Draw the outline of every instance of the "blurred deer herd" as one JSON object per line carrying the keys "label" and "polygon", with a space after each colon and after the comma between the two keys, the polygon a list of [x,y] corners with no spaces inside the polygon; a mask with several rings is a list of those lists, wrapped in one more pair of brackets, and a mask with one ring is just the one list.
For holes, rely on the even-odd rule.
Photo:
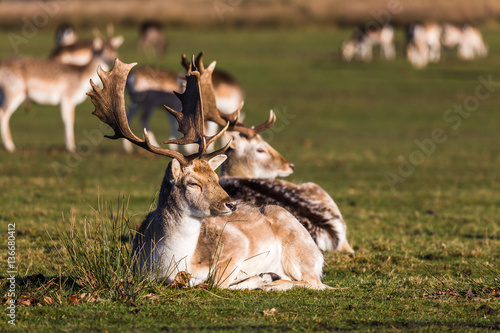
{"label": "blurred deer herd", "polygon": [[[16,151],[9,127],[9,119],[24,101],[48,105],[59,105],[64,124],[66,149],[75,153],[74,122],[75,107],[89,95],[95,107],[94,114],[116,132],[110,139],[122,139],[126,151],[130,153],[135,145],[153,153],[171,158],[160,189],[157,208],[146,216],[134,238],[132,260],[136,272],[171,282],[180,271],[188,271],[191,285],[201,284],[209,278],[216,279],[219,287],[240,289],[286,290],[296,286],[318,289],[329,289],[321,280],[325,251],[342,251],[354,253],[347,239],[347,226],[336,203],[319,185],[312,183],[297,184],[275,178],[288,176],[294,172],[294,166],[258,134],[274,125],[276,117],[273,111],[262,125],[250,126],[244,123],[241,116],[245,94],[238,80],[230,73],[217,70],[215,61],[204,67],[203,53],[190,57],[178,55],[182,71],[152,66],[136,66],[119,61],[118,51],[125,38],[116,35],[110,26],[105,37],[96,32],[93,40],[80,40],[73,26],[63,25],[56,31],[56,41],[49,59],[15,57],[0,61],[0,117],[2,142],[8,152]],[[487,49],[478,30],[472,26],[428,23],[409,25],[406,50],[409,61],[418,68],[440,60],[441,47],[457,47],[458,56],[463,59],[486,56]],[[382,58],[395,59],[394,27],[384,26],[379,28],[359,29],[341,48],[343,59],[371,61],[373,45],[380,45]],[[161,23],[145,21],[139,32],[138,51],[149,57],[162,57],[168,49]],[[150,129],[149,120],[154,109],[164,105],[170,118],[170,138],[160,143]],[[132,133],[128,123],[138,114],[144,130],[144,140]],[[220,177],[213,171],[222,164]],[[128,110],[125,106],[125,92],[129,96]],[[221,148],[212,152],[216,140]]]}
{"label": "blurred deer herd", "polygon": [[[441,60],[441,49],[457,49],[457,54],[460,59],[467,60],[486,57],[488,53],[488,47],[484,42],[481,33],[477,28],[467,24],[458,25],[449,23],[439,24],[435,22],[427,22],[425,23],[417,23],[411,24],[406,27],[406,56],[409,62],[416,68],[423,68],[429,63],[436,63]],[[373,56],[373,46],[379,46],[381,51],[381,57],[390,60],[394,59],[396,55],[394,41],[394,27],[388,25],[368,24],[361,29],[356,27],[352,38],[342,44],[341,49],[342,56],[347,62],[356,59],[368,62],[372,60]]]}

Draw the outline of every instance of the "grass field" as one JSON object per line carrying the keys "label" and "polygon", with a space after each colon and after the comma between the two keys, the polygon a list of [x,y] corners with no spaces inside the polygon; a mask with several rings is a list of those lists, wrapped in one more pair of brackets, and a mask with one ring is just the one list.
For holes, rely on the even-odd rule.
{"label": "grass field", "polygon": [[[13,155],[0,148],[0,219],[2,244],[7,244],[7,225],[15,223],[17,276],[16,297],[25,296],[33,305],[16,307],[16,326],[8,325],[5,311],[0,322],[0,330],[36,331],[293,331],[365,330],[370,331],[465,331],[500,330],[500,134],[500,39],[498,29],[482,30],[491,52],[487,59],[468,62],[459,61],[452,52],[445,53],[443,61],[417,72],[402,56],[402,32],[398,32],[398,58],[393,63],[376,59],[373,63],[341,62],[337,48],[350,31],[309,29],[285,30],[181,30],[168,32],[169,50],[161,65],[181,71],[180,54],[204,51],[207,61],[217,59],[218,67],[236,74],[246,91],[246,123],[253,124],[264,121],[271,107],[279,112],[277,124],[265,137],[296,166],[293,182],[313,181],[324,187],[338,203],[348,226],[348,238],[356,253],[353,258],[343,253],[327,254],[324,282],[337,289],[329,291],[294,290],[286,293],[238,292],[221,290],[175,289],[151,285],[133,300],[101,290],[80,302],[74,295],[92,292],[71,283],[72,269],[68,263],[62,234],[70,231],[71,220],[81,229],[86,217],[91,220],[107,201],[116,212],[122,197],[127,203],[126,217],[130,226],[138,224],[153,205],[168,160],[142,152],[126,155],[120,143],[100,138],[101,128],[89,100],[77,107],[76,138],[81,150],[73,156],[64,152],[63,127],[57,108],[34,105],[28,112],[21,108],[11,118],[11,128],[18,151]],[[22,54],[42,57],[50,53],[53,33],[45,30],[20,48]],[[124,61],[146,63],[135,52],[135,31],[123,30],[126,41],[120,52]],[[1,251],[2,302],[7,301],[7,251]],[[157,136],[168,128],[164,114],[157,111],[152,124]],[[0,41],[0,59],[13,55],[4,33]],[[455,106],[464,105],[462,113],[451,113]],[[132,128],[139,133],[138,120]]]}

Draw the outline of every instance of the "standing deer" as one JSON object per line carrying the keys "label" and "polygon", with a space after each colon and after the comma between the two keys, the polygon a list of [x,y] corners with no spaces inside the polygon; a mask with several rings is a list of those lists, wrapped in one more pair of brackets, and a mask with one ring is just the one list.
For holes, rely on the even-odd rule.
{"label": "standing deer", "polygon": [[[75,31],[69,29],[58,31],[58,35],[62,35],[61,40],[56,41],[56,47],[51,51],[50,59],[65,64],[84,66],[90,62],[94,54],[93,49],[94,40],[86,40],[78,41]],[[103,40],[102,52],[107,58],[116,57],[119,48],[123,43],[124,39],[123,36],[114,36],[114,30],[110,24],[108,27],[108,38],[95,37]],[[68,31],[73,31],[74,37],[71,37],[71,32]],[[62,32],[66,30],[66,35]]]}
{"label": "standing deer", "polygon": [[342,56],[346,61],[350,61],[356,57],[363,61],[371,61],[373,57],[373,46],[380,45],[381,56],[386,59],[391,60],[396,57],[394,42],[393,43],[394,35],[394,27],[387,25],[380,27],[369,27],[362,30],[357,29],[353,37],[348,41],[343,43],[341,49]]}
{"label": "standing deer", "polygon": [[[155,108],[166,105],[175,110],[180,110],[179,100],[175,97],[174,92],[180,92],[184,89],[182,80],[179,80],[179,75],[174,71],[156,66],[141,66],[131,71],[126,86],[131,102],[127,113],[129,122],[142,110],[141,117],[140,115],[142,127],[147,129],[150,134],[151,143],[156,143],[155,135],[150,131],[149,121]],[[231,114],[240,107],[243,102],[243,92],[241,86],[235,78],[225,71],[215,70],[211,75],[212,85],[216,100],[217,107],[223,112],[227,114]],[[217,125],[209,122],[207,125],[207,132],[211,135],[215,134],[217,130]],[[170,116],[171,132],[171,137],[175,137],[177,134],[175,121]],[[183,53],[181,63],[187,71],[189,68],[189,63]],[[124,140],[124,147],[127,152],[132,152],[132,146],[128,141]],[[196,59],[196,63],[200,63],[202,58],[203,53],[200,53]],[[205,67],[198,68],[202,76],[203,74]]]}
{"label": "standing deer", "polygon": [[[182,92],[184,89],[182,80],[179,78],[179,74],[174,71],[162,68],[150,66],[141,66],[131,71],[127,79],[126,88],[130,98],[130,103],[127,115],[129,124],[135,115],[142,110],[140,119],[142,127],[148,131],[152,144],[157,145],[156,139],[153,133],[150,129],[149,122],[155,108],[166,105],[175,110],[180,111],[182,107],[179,100],[173,92]],[[171,138],[175,138],[177,134],[175,118],[168,112],[169,122],[171,127],[170,134]],[[127,152],[131,152],[133,146],[129,141],[123,140],[124,147]]]}
{"label": "standing deer", "polygon": [[56,31],[55,42],[57,47],[61,46],[65,46],[76,43],[78,39],[76,32],[73,26],[69,24],[63,24],[58,27]]}
{"label": "standing deer", "polygon": [[[210,76],[214,69],[214,62],[203,73],[201,80],[202,98],[206,119],[222,126],[231,121],[231,137],[232,141],[227,151],[227,160],[222,166],[220,184],[232,198],[258,206],[271,204],[283,207],[298,219],[311,235],[321,250],[326,251],[346,251],[350,253],[354,253],[346,238],[346,225],[338,207],[331,197],[318,185],[314,183],[296,184],[282,180],[275,180],[276,177],[288,177],[294,170],[294,165],[288,161],[277,151],[261,138],[259,133],[271,127],[277,119],[271,110],[268,121],[256,127],[249,127],[237,121],[237,111],[231,115],[223,114],[217,109]],[[196,65],[202,67],[201,59]]]}
{"label": "standing deer", "polygon": [[423,24],[411,24],[407,30],[407,45],[406,50],[408,59],[413,66],[417,68],[423,68],[430,62],[436,63],[439,62],[441,55],[441,27],[436,23],[425,23]]}
{"label": "standing deer", "polygon": [[10,118],[22,102],[26,100],[45,105],[60,105],[61,113],[64,124],[66,148],[69,152],[74,152],[76,148],[74,138],[74,118],[75,106],[83,102],[90,88],[88,79],[92,77],[97,79],[95,71],[98,65],[107,65],[116,57],[116,53],[104,52],[102,40],[97,38],[94,41],[91,61],[83,66],[79,66],[63,64],[53,60],[47,60],[28,58],[14,58],[0,61],[0,95],[4,96],[0,102],[0,127],[3,143],[6,149],[11,152],[15,151],[15,146],[11,136],[9,122]]}
{"label": "standing deer", "polygon": [[[93,92],[89,93],[95,108],[94,114],[114,129],[113,139],[124,138],[153,153],[173,158],[167,167],[160,190],[157,207],[142,223],[133,243],[133,261],[136,271],[164,280],[168,283],[172,282],[176,273],[185,269],[190,275],[190,285],[196,285],[204,282],[211,276],[221,288],[244,289],[261,288],[267,290],[279,289],[286,290],[298,285],[316,289],[330,288],[321,282],[323,256],[306,230],[290,213],[278,206],[256,207],[244,204],[236,205],[218,183],[218,177],[214,171],[226,158],[221,154],[227,147],[206,155],[206,147],[224,133],[227,125],[216,136],[206,137],[203,128],[203,109],[200,92],[199,73],[194,71],[187,74],[185,93],[177,94],[182,104],[182,112],[166,108],[178,120],[180,132],[185,136],[181,139],[165,141],[180,144],[195,143],[199,145],[198,153],[187,156],[175,151],[150,145],[147,132],[143,141],[132,133],[128,125],[124,105],[124,92],[127,74],[135,64],[125,64],[117,60],[111,72],[98,71],[105,88],[99,89],[92,82]],[[278,273],[283,279],[274,281]]]}
{"label": "standing deer", "polygon": [[470,60],[479,57],[486,57],[488,53],[488,48],[484,42],[480,31],[476,28],[468,24],[463,24],[462,26],[458,26],[450,24],[444,24],[442,30],[442,45],[448,48],[457,47],[458,55],[459,59]]}
{"label": "standing deer", "polygon": [[140,28],[138,44],[137,46],[139,51],[143,53],[148,57],[161,57],[165,56],[167,43],[166,43],[162,25],[160,22],[154,21],[146,21],[141,24]]}

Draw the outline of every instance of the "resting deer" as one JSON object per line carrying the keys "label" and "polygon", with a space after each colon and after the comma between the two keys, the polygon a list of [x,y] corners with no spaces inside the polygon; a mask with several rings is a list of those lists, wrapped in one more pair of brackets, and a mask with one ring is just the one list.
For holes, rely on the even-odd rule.
{"label": "resting deer", "polygon": [[[201,75],[202,98],[206,119],[223,126],[230,120],[233,130],[230,134],[232,141],[226,153],[228,158],[222,166],[220,183],[232,198],[259,206],[270,204],[281,206],[295,216],[309,232],[321,250],[326,251],[346,251],[350,253],[354,253],[346,238],[346,225],[338,207],[328,193],[315,183],[295,184],[282,180],[275,180],[276,177],[288,177],[294,170],[294,165],[287,160],[277,151],[261,138],[259,133],[271,127],[277,119],[271,110],[269,120],[257,127],[249,127],[237,121],[236,113],[232,115],[226,115],[217,110],[210,77],[214,69],[212,63]],[[203,67],[201,59],[195,65]]]}
{"label": "resting deer", "polygon": [[95,71],[98,65],[105,65],[115,59],[116,53],[103,52],[103,41],[95,38],[93,46],[93,55],[90,62],[83,66],[78,66],[63,64],[53,60],[47,60],[28,58],[13,58],[0,61],[0,93],[3,97],[0,106],[0,127],[3,143],[6,149],[11,152],[15,151],[15,146],[11,136],[9,122],[12,115],[18,108],[21,103],[26,100],[45,105],[60,105],[61,113],[65,129],[65,135],[66,149],[71,152],[75,152],[74,127],[74,118],[75,106],[83,102],[90,88],[88,79],[92,77],[97,79]]}
{"label": "resting deer", "polygon": [[[297,285],[318,289],[330,288],[321,282],[322,267],[324,262],[323,256],[306,230],[290,213],[278,206],[256,207],[244,204],[236,205],[220,186],[214,169],[226,159],[222,154],[226,147],[207,155],[205,149],[227,129],[227,125],[216,136],[206,137],[203,128],[203,109],[200,92],[199,73],[194,71],[187,74],[185,93],[177,94],[182,104],[182,112],[167,108],[177,119],[183,138],[164,142],[179,144],[195,143],[199,145],[198,153],[186,156],[176,151],[154,146],[149,142],[147,130],[143,141],[132,133],[128,125],[125,111],[124,92],[127,74],[135,64],[125,64],[117,60],[111,72],[98,71],[105,88],[99,89],[92,83],[94,91],[89,94],[95,106],[94,114],[114,129],[113,139],[124,138],[153,153],[173,158],[165,172],[159,195],[157,208],[146,217],[133,241],[133,260],[136,271],[172,282],[177,271],[186,270],[190,275],[190,284],[195,285],[204,282],[211,276],[222,288],[245,289],[261,288],[285,290]],[[272,272],[282,276],[283,280],[272,281],[276,275],[267,273]]]}
{"label": "resting deer", "polygon": [[381,56],[386,59],[391,60],[396,57],[394,42],[393,43],[394,35],[394,28],[388,25],[385,25],[381,27],[371,27],[360,30],[358,29],[352,38],[346,42],[343,43],[341,48],[342,56],[346,61],[350,61],[356,57],[363,61],[371,61],[373,57],[373,46],[380,45]]}

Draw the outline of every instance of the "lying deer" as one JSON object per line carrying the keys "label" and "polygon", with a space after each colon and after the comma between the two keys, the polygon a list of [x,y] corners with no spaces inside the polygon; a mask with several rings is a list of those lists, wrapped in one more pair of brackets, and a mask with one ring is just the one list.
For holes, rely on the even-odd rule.
{"label": "lying deer", "polygon": [[[205,119],[224,127],[227,121],[231,121],[233,130],[230,134],[232,141],[227,151],[227,160],[222,166],[220,184],[232,198],[258,206],[270,204],[281,206],[295,216],[309,232],[321,250],[326,251],[346,251],[350,253],[354,253],[346,238],[346,226],[338,207],[328,193],[315,183],[295,184],[282,180],[275,180],[276,177],[288,177],[294,170],[294,165],[285,159],[282,155],[266,142],[262,138],[259,133],[271,127],[277,119],[272,111],[267,122],[255,127],[250,127],[238,122],[236,116],[239,110],[231,115],[223,114],[217,109],[210,78],[211,74],[214,70],[215,62],[201,73],[201,85],[205,115]],[[195,63],[195,67],[204,68],[200,57]]]}
{"label": "lying deer", "polygon": [[94,39],[91,61],[83,66],[78,66],[63,64],[53,60],[47,60],[28,58],[13,58],[0,61],[0,93],[3,97],[0,106],[0,127],[3,143],[6,149],[11,152],[15,151],[15,146],[11,136],[9,122],[11,116],[25,100],[46,105],[60,105],[61,113],[65,129],[65,135],[66,149],[71,152],[75,152],[74,127],[74,118],[75,106],[83,102],[90,87],[88,82],[91,77],[97,78],[95,71],[98,65],[105,65],[110,62],[116,57],[116,53],[104,52],[102,39]]}
{"label": "lying deer", "polygon": [[[222,148],[210,154],[205,153],[207,146],[223,134],[227,125],[216,136],[206,137],[203,127],[203,109],[200,92],[199,71],[187,72],[185,93],[177,94],[182,104],[182,112],[166,108],[177,119],[183,138],[164,142],[179,144],[195,143],[200,146],[196,154],[185,156],[176,151],[154,146],[150,143],[146,130],[144,141],[132,133],[127,122],[124,97],[126,78],[130,70],[136,64],[124,64],[117,59],[111,73],[98,69],[104,88],[99,90],[92,82],[93,92],[89,93],[95,106],[94,114],[114,129],[112,139],[125,138],[134,144],[154,153],[173,158],[166,170],[159,194],[157,208],[146,217],[134,239],[133,246],[133,261],[136,271],[161,279],[170,284],[178,271],[185,270],[190,274],[190,285],[196,285],[204,282],[211,276],[221,288],[244,289],[261,288],[267,290],[279,289],[286,290],[298,285],[316,289],[330,288],[321,282],[322,268],[324,261],[322,254],[306,230],[290,213],[278,206],[257,207],[245,204],[236,205],[218,183],[218,177],[214,171],[226,158],[221,154],[227,147]],[[275,281],[277,274],[284,278]]]}

